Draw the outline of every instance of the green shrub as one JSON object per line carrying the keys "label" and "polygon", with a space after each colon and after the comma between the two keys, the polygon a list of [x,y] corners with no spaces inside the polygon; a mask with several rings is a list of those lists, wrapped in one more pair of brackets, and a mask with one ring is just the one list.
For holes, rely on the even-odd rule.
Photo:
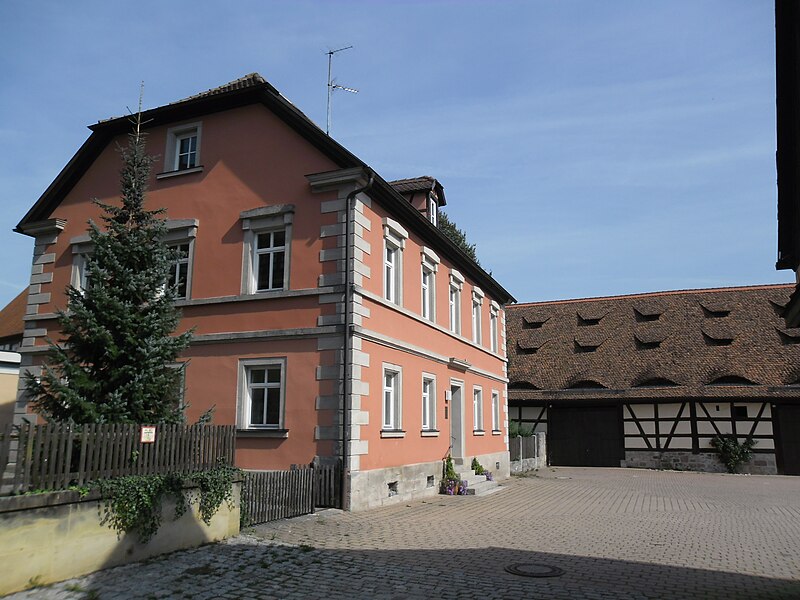
{"label": "green shrub", "polygon": [[725,466],[729,473],[736,473],[740,465],[744,464],[750,460],[752,456],[752,449],[756,444],[755,440],[748,438],[743,442],[739,443],[737,437],[731,434],[715,436],[711,441],[711,446],[719,452],[719,459]]}
{"label": "green shrub", "polygon": [[524,425],[517,421],[509,421],[509,437],[531,437],[533,434],[533,428],[529,425]]}
{"label": "green shrub", "polygon": [[471,464],[471,468],[475,473],[477,475],[482,475],[486,472],[485,471],[484,467],[480,464],[477,458],[473,458]]}

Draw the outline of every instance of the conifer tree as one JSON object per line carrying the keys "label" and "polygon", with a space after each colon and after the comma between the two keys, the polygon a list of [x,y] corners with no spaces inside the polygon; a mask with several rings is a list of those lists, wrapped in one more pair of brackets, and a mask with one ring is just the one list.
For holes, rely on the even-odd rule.
{"label": "conifer tree", "polygon": [[145,210],[145,196],[152,158],[146,154],[140,111],[132,117],[133,131],[129,136],[127,147],[119,149],[123,163],[121,174],[121,201],[119,205],[95,202],[102,210],[102,228],[89,220],[89,232],[94,252],[86,257],[87,279],[84,290],[69,285],[67,310],[58,312],[62,338],[59,344],[50,341],[48,359],[39,378],[26,374],[26,387],[34,409],[49,420],[79,423],[168,423],[182,421],[180,401],[182,377],[175,365],[178,354],[188,346],[192,332],[172,336],[181,317],[174,305],[174,291],[168,283],[173,254],[164,242],[166,223],[163,210]]}
{"label": "conifer tree", "polygon": [[477,256],[476,245],[467,241],[466,233],[462,230],[449,218],[445,212],[440,210],[438,214],[438,226],[440,230],[458,246],[471,258],[477,263],[480,264]]}

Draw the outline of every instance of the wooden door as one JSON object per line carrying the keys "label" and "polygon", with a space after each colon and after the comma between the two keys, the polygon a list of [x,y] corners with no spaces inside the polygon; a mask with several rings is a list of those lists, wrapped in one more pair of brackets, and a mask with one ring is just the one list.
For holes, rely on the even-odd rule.
{"label": "wooden door", "polygon": [[556,466],[598,466],[619,467],[622,456],[622,443],[621,420],[617,406],[583,406],[581,407],[553,407],[548,409],[548,426],[547,441],[550,464]]}

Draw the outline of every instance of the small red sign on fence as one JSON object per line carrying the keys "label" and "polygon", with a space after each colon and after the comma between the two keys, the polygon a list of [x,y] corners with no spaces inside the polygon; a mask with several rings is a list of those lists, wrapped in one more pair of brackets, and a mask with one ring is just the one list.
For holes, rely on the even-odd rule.
{"label": "small red sign on fence", "polygon": [[140,432],[140,443],[154,443],[156,438],[156,426],[142,426]]}

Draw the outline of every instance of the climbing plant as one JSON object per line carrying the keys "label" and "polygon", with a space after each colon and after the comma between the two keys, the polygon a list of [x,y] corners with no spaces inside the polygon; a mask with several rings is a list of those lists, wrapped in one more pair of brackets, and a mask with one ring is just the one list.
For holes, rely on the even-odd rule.
{"label": "climbing plant", "polygon": [[737,437],[731,434],[718,435],[713,438],[710,443],[719,453],[719,459],[725,466],[729,473],[736,473],[740,465],[744,464],[750,460],[752,456],[752,449],[756,445],[756,441],[751,438],[747,438],[743,442],[739,443]]}
{"label": "climbing plant", "polygon": [[[224,501],[232,508],[233,498],[233,483],[242,476],[241,470],[230,466],[220,466],[212,469],[184,474],[172,473],[128,476],[111,479],[98,480],[92,483],[100,492],[103,502],[103,523],[107,524],[119,534],[126,533],[137,534],[141,543],[147,543],[158,531],[162,523],[162,505],[165,500],[172,499],[175,504],[174,520],[180,518],[186,511],[192,501],[197,500],[201,519],[208,525]],[[197,487],[196,498],[187,496],[185,488],[192,485]]]}

